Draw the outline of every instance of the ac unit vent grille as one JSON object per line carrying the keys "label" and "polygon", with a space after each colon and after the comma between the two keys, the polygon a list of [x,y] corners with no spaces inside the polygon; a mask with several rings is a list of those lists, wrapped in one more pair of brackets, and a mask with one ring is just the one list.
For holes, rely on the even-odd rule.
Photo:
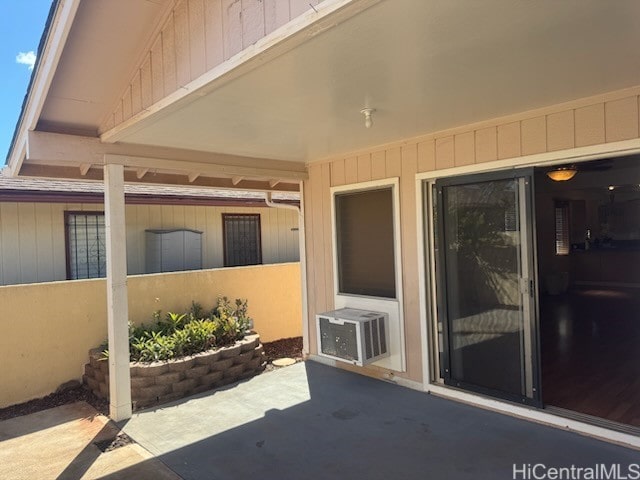
{"label": "ac unit vent grille", "polygon": [[356,326],[351,323],[346,323],[342,325],[336,324],[332,324],[328,318],[320,318],[321,342],[321,351],[326,354],[333,356],[342,358],[351,361],[359,361],[356,337]]}
{"label": "ac unit vent grille", "polygon": [[379,328],[380,335],[381,355],[386,355],[387,353],[387,341],[384,318],[380,323]]}
{"label": "ac unit vent grille", "polygon": [[368,322],[364,324],[365,342],[365,359],[369,359],[373,356],[372,351],[371,330],[371,326],[369,322]]}
{"label": "ac unit vent grille", "polygon": [[373,339],[372,337],[373,344],[373,348],[374,356],[378,356],[380,354],[379,337],[379,331],[378,322],[379,324],[378,318],[376,318],[371,321],[372,327],[372,331]]}
{"label": "ac unit vent grille", "polygon": [[387,330],[388,315],[384,313],[345,308],[331,312],[324,313],[316,316],[318,333],[319,354],[358,365],[374,362],[389,355],[387,344],[388,343]]}

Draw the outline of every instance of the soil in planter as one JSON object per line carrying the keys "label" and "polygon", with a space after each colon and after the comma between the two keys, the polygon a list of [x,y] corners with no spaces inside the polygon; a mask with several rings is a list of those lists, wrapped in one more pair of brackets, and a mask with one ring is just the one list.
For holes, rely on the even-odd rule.
{"label": "soil in planter", "polygon": [[302,337],[295,337],[293,338],[288,338],[266,343],[263,343],[264,350],[267,362],[270,363],[276,359],[286,357],[295,359],[297,361],[302,361],[302,350],[303,344]]}
{"label": "soil in planter", "polygon": [[108,403],[104,400],[98,398],[87,388],[83,386],[80,386],[57,393],[53,393],[42,398],[31,400],[27,402],[0,409],[0,421],[45,410],[51,408],[80,401],[84,401],[91,405],[99,412],[105,415],[108,415]]}

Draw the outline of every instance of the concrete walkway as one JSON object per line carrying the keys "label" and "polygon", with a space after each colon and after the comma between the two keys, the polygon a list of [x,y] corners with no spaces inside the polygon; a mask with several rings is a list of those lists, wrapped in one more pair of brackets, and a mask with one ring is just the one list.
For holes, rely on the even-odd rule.
{"label": "concrete walkway", "polygon": [[61,480],[100,479],[174,480],[180,478],[138,445],[131,444],[103,453],[94,443],[112,439],[120,432],[115,425],[85,402],[75,403],[0,422],[0,480],[40,480],[57,479]]}
{"label": "concrete walkway", "polygon": [[549,467],[593,466],[598,463],[619,463],[623,469],[632,463],[640,462],[639,452],[574,434],[431,396],[311,362],[306,362],[256,377],[237,386],[184,400],[156,410],[138,413],[123,427],[126,432],[184,479],[319,479],[330,478],[353,479],[513,479],[513,463],[518,465],[542,463]]}

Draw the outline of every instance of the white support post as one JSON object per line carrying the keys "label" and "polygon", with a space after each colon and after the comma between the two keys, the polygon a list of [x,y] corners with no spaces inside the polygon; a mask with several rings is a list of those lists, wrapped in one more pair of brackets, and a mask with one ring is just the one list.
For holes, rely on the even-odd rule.
{"label": "white support post", "polygon": [[129,359],[127,278],[125,216],[124,175],[124,166],[115,164],[106,164],[104,168],[106,245],[107,257],[107,300],[109,367],[110,415],[114,422],[130,418],[132,413]]}

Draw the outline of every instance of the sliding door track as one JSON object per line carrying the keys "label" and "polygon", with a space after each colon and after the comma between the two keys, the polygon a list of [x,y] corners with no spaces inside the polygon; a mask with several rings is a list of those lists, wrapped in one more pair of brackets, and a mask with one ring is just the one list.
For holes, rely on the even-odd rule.
{"label": "sliding door track", "polygon": [[545,405],[543,410],[549,413],[566,418],[586,423],[603,428],[619,432],[636,436],[640,436],[640,427],[625,424],[574,411],[549,405]]}

